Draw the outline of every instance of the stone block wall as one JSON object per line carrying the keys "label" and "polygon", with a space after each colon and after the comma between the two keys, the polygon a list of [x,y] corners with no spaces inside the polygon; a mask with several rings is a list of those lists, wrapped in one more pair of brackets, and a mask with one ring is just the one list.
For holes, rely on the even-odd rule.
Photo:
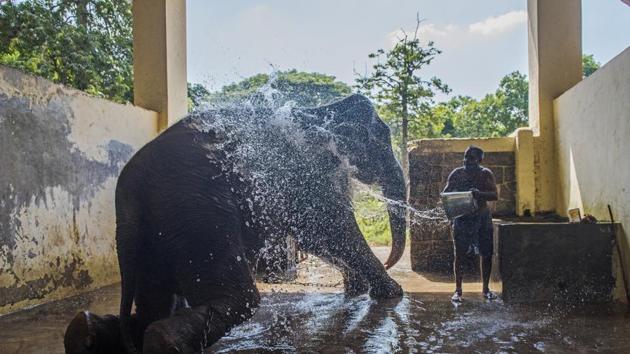
{"label": "stone block wall", "polygon": [[[410,201],[415,208],[422,209],[434,208],[440,200],[440,194],[446,185],[447,179],[452,170],[462,165],[463,152],[431,152],[425,153],[413,149],[410,155]],[[510,216],[515,214],[515,205],[516,185],[514,152],[486,152],[482,165],[490,169],[494,174],[500,200],[488,203],[495,216]]]}

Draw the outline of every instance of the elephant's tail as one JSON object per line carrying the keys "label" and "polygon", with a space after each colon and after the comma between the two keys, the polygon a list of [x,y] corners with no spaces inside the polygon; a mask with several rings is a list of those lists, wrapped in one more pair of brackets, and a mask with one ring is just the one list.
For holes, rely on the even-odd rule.
{"label": "elephant's tail", "polygon": [[137,252],[140,247],[141,237],[140,237],[138,209],[132,207],[130,201],[121,201],[119,195],[123,193],[117,193],[116,204],[117,217],[116,236],[117,249],[121,278],[120,326],[121,336],[127,353],[137,353],[132,337],[131,324],[131,312],[135,294],[136,285],[137,263],[138,256]]}

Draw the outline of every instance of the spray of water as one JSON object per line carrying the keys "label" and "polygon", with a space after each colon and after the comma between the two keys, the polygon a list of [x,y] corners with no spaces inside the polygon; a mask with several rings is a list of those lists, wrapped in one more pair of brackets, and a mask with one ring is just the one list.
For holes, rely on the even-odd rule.
{"label": "spray of water", "polygon": [[286,236],[293,237],[299,245],[304,232],[323,234],[322,225],[334,225],[351,222],[343,217],[352,213],[341,213],[342,209],[351,208],[351,203],[338,199],[350,198],[350,182],[357,173],[357,169],[346,155],[340,153],[339,142],[346,138],[335,130],[334,114],[311,116],[309,112],[296,107],[295,103],[285,98],[273,85],[276,75],[272,73],[271,80],[252,96],[235,102],[221,102],[193,114],[184,121],[191,127],[214,137],[213,141],[205,146],[209,164],[219,164],[222,172],[215,178],[228,178],[230,185],[235,185],[232,191],[243,202],[240,206],[246,216],[245,225],[253,230],[254,234],[264,235],[261,256],[268,273],[279,268],[269,263],[277,262],[277,256],[286,251]]}

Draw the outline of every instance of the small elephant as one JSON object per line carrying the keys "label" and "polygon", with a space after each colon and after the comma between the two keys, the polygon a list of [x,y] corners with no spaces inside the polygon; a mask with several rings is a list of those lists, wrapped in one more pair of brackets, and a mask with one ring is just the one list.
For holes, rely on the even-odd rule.
{"label": "small elephant", "polygon": [[[354,95],[329,105],[315,108],[286,108],[279,110],[251,107],[228,107],[190,115],[172,126],[136,153],[121,172],[116,189],[116,240],[122,283],[120,318],[120,337],[127,352],[135,352],[137,347],[146,353],[181,352],[199,352],[219,339],[232,327],[248,319],[260,300],[252,271],[260,257],[273,253],[287,235],[294,237],[300,250],[316,256],[338,268],[343,276],[346,293],[352,295],[367,293],[376,298],[400,297],[403,289],[385,272],[402,257],[405,244],[405,184],[401,168],[392,151],[389,129],[366,97]],[[387,205],[392,235],[392,250],[384,267],[371,251],[356,223],[351,202],[351,178],[381,187],[384,197],[395,202]],[[185,298],[190,306],[173,306],[173,296]],[[130,316],[133,301],[136,306],[135,316]]]}

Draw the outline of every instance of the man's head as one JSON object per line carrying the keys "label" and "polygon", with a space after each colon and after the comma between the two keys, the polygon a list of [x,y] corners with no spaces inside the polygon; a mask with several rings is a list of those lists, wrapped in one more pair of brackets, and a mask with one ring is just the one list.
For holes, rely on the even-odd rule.
{"label": "man's head", "polygon": [[484,153],[482,149],[476,146],[470,145],[466,150],[464,156],[464,167],[467,169],[473,169],[478,168],[480,164],[483,159]]}

